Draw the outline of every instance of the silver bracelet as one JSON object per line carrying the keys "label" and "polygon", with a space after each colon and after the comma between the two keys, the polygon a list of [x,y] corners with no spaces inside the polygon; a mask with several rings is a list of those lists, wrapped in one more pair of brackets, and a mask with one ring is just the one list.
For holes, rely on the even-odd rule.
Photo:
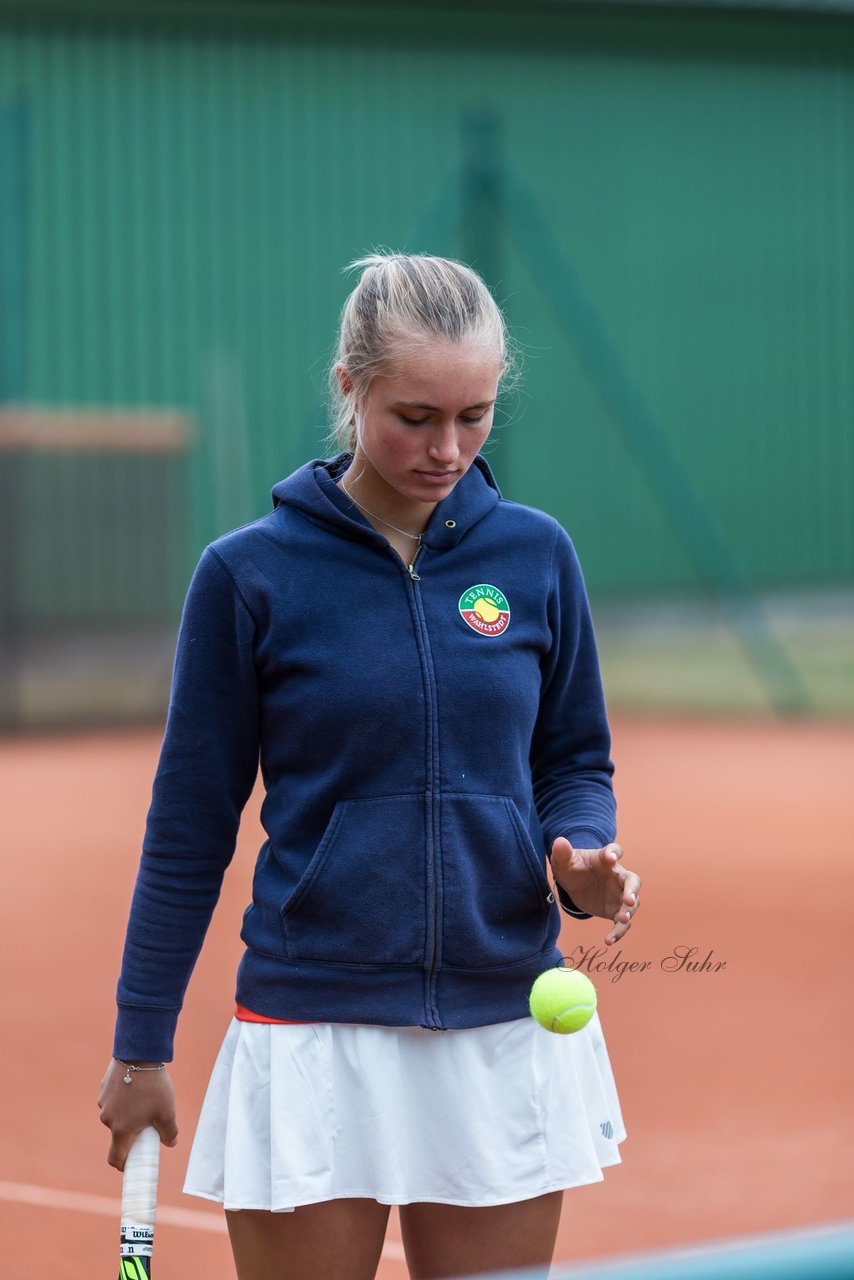
{"label": "silver bracelet", "polygon": [[125,1068],[125,1075],[122,1079],[126,1085],[130,1085],[132,1082],[131,1072],[138,1072],[161,1071],[165,1068],[166,1064],[162,1063],[150,1066],[139,1066],[127,1063],[117,1058],[116,1060],[121,1066]]}

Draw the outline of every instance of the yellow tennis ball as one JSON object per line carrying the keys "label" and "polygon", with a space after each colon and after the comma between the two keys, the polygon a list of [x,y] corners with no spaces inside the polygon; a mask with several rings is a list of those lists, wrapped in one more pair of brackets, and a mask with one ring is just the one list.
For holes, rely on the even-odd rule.
{"label": "yellow tennis ball", "polygon": [[587,1025],[596,1010],[597,1000],[595,987],[585,975],[571,968],[554,967],[539,975],[533,985],[530,995],[530,1012],[537,1022],[547,1030],[560,1034],[574,1033]]}

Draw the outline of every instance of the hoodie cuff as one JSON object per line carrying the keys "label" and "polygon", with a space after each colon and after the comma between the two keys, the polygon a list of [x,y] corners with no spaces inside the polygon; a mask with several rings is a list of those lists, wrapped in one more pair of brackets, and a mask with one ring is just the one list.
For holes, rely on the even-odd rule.
{"label": "hoodie cuff", "polygon": [[174,1037],[179,1011],[174,1009],[162,1009],[147,1007],[119,1005],[114,1038],[113,1057],[122,1060],[172,1062],[174,1049]]}

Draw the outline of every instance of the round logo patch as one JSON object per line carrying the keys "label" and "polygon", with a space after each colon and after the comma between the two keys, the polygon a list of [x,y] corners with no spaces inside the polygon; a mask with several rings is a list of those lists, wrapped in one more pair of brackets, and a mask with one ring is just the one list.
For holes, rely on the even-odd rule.
{"label": "round logo patch", "polygon": [[463,619],[470,627],[481,635],[490,636],[499,635],[507,629],[510,621],[510,609],[507,599],[499,589],[489,584],[479,584],[468,589],[460,598],[458,608]]}

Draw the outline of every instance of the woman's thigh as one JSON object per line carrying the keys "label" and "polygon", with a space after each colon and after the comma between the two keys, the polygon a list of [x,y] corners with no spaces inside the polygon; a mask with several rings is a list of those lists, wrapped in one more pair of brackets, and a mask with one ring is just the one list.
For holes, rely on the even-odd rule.
{"label": "woman's thigh", "polygon": [[348,1198],[299,1207],[290,1213],[274,1213],[256,1210],[227,1211],[226,1215],[238,1280],[317,1280],[321,1277],[335,1277],[341,1280],[373,1280],[379,1263],[389,1215],[389,1207],[368,1199]]}
{"label": "woman's thigh", "polygon": [[411,1280],[426,1280],[529,1267],[548,1266],[552,1258],[559,1223],[563,1193],[558,1191],[513,1204],[475,1208],[427,1203],[411,1204],[400,1208],[402,1234]]}

